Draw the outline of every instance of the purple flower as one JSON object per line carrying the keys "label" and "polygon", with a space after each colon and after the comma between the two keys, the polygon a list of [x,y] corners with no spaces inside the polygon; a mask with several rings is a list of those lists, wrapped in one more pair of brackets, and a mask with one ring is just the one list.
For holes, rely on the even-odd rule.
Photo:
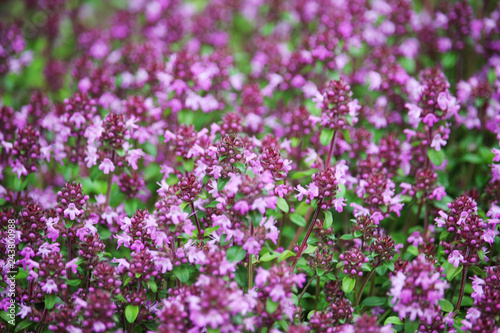
{"label": "purple flower", "polygon": [[459,251],[455,250],[450,255],[448,259],[448,262],[452,264],[454,267],[458,267],[460,264],[464,262],[464,257]]}
{"label": "purple flower", "polygon": [[115,166],[112,161],[108,158],[105,158],[101,163],[99,166],[99,170],[101,170],[105,173],[103,174],[109,174],[110,172],[114,172],[115,168]]}
{"label": "purple flower", "polygon": [[48,294],[59,291],[57,285],[53,279],[48,279],[44,284],[41,289],[47,293]]}

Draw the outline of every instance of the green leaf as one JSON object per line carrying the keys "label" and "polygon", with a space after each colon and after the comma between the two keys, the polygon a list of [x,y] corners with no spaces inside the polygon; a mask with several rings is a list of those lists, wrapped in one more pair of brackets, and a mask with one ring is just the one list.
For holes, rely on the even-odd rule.
{"label": "green leaf", "polygon": [[442,58],[442,64],[444,68],[448,69],[454,67],[457,62],[458,58],[458,55],[454,53],[450,52],[446,52]]}
{"label": "green leaf", "polygon": [[246,251],[240,246],[234,246],[230,248],[229,248],[226,253],[226,257],[229,262],[239,262],[244,259],[246,255]]}
{"label": "green leaf", "polygon": [[56,295],[54,294],[46,294],[45,297],[45,305],[46,309],[51,310],[54,306],[56,303]]}
{"label": "green leaf", "polygon": [[280,255],[280,253],[276,252],[268,252],[264,254],[259,258],[260,263],[261,262],[267,262],[279,257]]}
{"label": "green leaf", "polygon": [[484,262],[485,256],[484,250],[481,249],[477,251],[478,256],[482,262],[483,260]]}
{"label": "green leaf", "polygon": [[369,272],[373,269],[370,264],[367,263],[363,263],[362,266],[362,270],[365,271]]}
{"label": "green leaf", "polygon": [[290,220],[294,223],[302,227],[306,226],[306,222],[304,218],[300,215],[296,213],[292,213],[291,215],[290,213]]}
{"label": "green leaf", "polygon": [[324,211],[325,216],[325,220],[324,221],[323,226],[325,229],[329,229],[333,224],[333,217],[331,212],[327,210],[328,211]]}
{"label": "green leaf", "polygon": [[439,305],[444,312],[452,312],[454,308],[452,304],[452,303],[445,299],[442,299],[438,301]]}
{"label": "green leaf", "polygon": [[194,167],[194,160],[192,159],[187,159],[189,160],[184,159],[182,162],[184,169],[189,172],[193,171]]}
{"label": "green leaf", "polygon": [[343,278],[342,285],[342,290],[347,294],[353,291],[354,287],[355,287],[356,281],[355,279],[347,275]]}
{"label": "green leaf", "polygon": [[316,270],[316,274],[319,276],[323,276],[325,272],[325,269],[320,267],[317,267]]}
{"label": "green leaf", "polygon": [[290,257],[295,256],[295,253],[291,252],[293,251],[286,250],[282,252],[278,259],[278,262],[281,262],[289,258]]}
{"label": "green leaf", "polygon": [[209,204],[204,207],[206,208],[215,208],[219,203],[219,201],[215,200],[209,203]]}
{"label": "green leaf", "polygon": [[242,173],[244,173],[246,169],[246,167],[244,163],[234,163],[234,166]]}
{"label": "green leaf", "polygon": [[407,250],[407,252],[415,256],[418,256],[419,252],[418,248],[412,245],[410,245]]}
{"label": "green leaf", "polygon": [[403,323],[400,319],[399,317],[395,316],[390,316],[385,320],[384,325],[392,324],[395,325],[403,325]]}
{"label": "green leaf", "polygon": [[72,279],[74,280],[69,280],[65,281],[66,284],[72,286],[79,286],[81,282],[81,280],[77,279]]}
{"label": "green leaf", "polygon": [[340,238],[340,239],[345,240],[351,240],[355,238],[352,234],[344,234],[346,235],[342,235]]}
{"label": "green leaf", "polygon": [[453,265],[449,265],[449,266],[446,272],[446,276],[448,281],[452,281],[463,269],[463,266],[454,267]]}
{"label": "green leaf", "polygon": [[156,282],[152,279],[148,281],[147,284],[150,288],[153,293],[156,293],[158,288],[157,289],[157,285]]}
{"label": "green leaf", "polygon": [[139,306],[130,304],[126,306],[125,312],[125,316],[128,322],[131,323],[135,322],[139,313]]}
{"label": "green leaf", "polygon": [[272,301],[271,298],[268,298],[266,302],[266,312],[270,314],[274,313],[277,309],[279,305],[279,303],[275,302]]}
{"label": "green leaf", "polygon": [[28,319],[26,319],[24,320],[18,324],[17,325],[15,329],[15,332],[18,332],[30,326],[33,323]]}
{"label": "green leaf", "polygon": [[342,130],[342,134],[345,142],[346,141],[348,143],[352,142],[351,141],[351,137],[350,132],[347,128],[346,130]]}
{"label": "green leaf", "polygon": [[363,300],[362,304],[368,306],[381,306],[385,304],[388,298],[382,297],[370,296],[372,297],[368,297]]}
{"label": "green leaf", "polygon": [[227,178],[219,178],[219,180],[217,182],[217,188],[219,192],[223,192],[222,191],[226,185],[229,181],[231,179]]}
{"label": "green leaf", "polygon": [[440,166],[443,162],[445,158],[445,154],[444,154],[443,150],[437,151],[433,149],[429,149],[428,152],[428,156],[431,162],[436,166]]}
{"label": "green leaf", "polygon": [[417,331],[419,327],[419,322],[418,320],[414,321],[406,320],[404,324],[404,332],[417,332]]}
{"label": "green leaf", "polygon": [[187,283],[189,279],[189,271],[187,267],[180,265],[182,266],[175,266],[173,270],[174,275],[178,278],[180,282],[185,283]]}
{"label": "green leaf", "polygon": [[320,136],[320,141],[322,145],[326,146],[330,144],[333,138],[334,134],[334,130],[330,129],[323,129]]}
{"label": "green leaf", "polygon": [[306,254],[310,254],[315,252],[317,248],[317,246],[314,246],[309,244],[306,249],[305,249],[303,253]]}
{"label": "green leaf", "polygon": [[289,206],[285,199],[280,197],[278,197],[277,205],[284,213],[288,213],[289,211]]}

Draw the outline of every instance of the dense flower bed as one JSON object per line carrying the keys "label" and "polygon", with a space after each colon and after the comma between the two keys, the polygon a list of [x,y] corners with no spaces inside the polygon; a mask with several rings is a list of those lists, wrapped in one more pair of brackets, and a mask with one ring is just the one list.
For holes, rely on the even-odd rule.
{"label": "dense flower bed", "polygon": [[329,332],[500,332],[500,242],[497,227],[500,222],[500,7],[495,1],[323,0],[215,0],[211,1],[149,0],[110,1],[15,0],[0,3],[0,267],[0,332],[93,332]]}

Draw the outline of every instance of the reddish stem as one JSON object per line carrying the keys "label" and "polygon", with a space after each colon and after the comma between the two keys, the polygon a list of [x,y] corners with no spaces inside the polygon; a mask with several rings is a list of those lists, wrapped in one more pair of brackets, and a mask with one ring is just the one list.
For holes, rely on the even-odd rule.
{"label": "reddish stem", "polygon": [[295,268],[297,263],[306,247],[307,247],[307,241],[311,234],[318,216],[321,209],[322,200],[321,198],[318,202],[317,207],[312,220],[310,224],[306,235],[301,245],[297,254],[294,259],[292,266],[292,268]]}
{"label": "reddish stem", "polygon": [[190,204],[191,210],[194,216],[195,221],[198,233],[198,237],[199,239],[203,239],[202,233],[201,230],[200,223],[196,214],[195,209],[193,202],[190,202]]}

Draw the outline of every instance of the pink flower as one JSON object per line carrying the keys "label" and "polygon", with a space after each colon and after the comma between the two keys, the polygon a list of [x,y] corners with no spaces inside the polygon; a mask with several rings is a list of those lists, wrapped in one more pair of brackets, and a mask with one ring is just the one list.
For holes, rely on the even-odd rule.
{"label": "pink flower", "polygon": [[15,164],[12,168],[12,172],[17,173],[18,178],[20,179],[21,177],[21,175],[28,175],[28,171],[22,163],[21,164],[19,160],[16,160]]}
{"label": "pink flower", "polygon": [[434,114],[430,113],[423,118],[423,123],[429,125],[427,126],[432,127],[438,120],[438,119]]}
{"label": "pink flower", "polygon": [[67,217],[69,216],[70,220],[73,220],[82,213],[75,205],[74,203],[70,203],[66,209],[64,211],[64,216]]}
{"label": "pink flower", "polygon": [[258,267],[257,269],[257,273],[255,279],[255,283],[258,287],[262,288],[267,281],[270,276],[270,272],[265,269],[261,267]]}
{"label": "pink flower", "polygon": [[32,308],[23,304],[22,303],[19,311],[17,315],[21,317],[23,319],[30,313],[32,312]]}
{"label": "pink flower", "polygon": [[266,202],[264,198],[260,197],[261,198],[257,198],[253,203],[251,207],[252,210],[257,210],[262,214],[264,214],[266,210],[267,206]]}
{"label": "pink flower", "polygon": [[99,166],[99,170],[101,170],[105,173],[103,174],[109,174],[110,172],[114,172],[115,168],[114,164],[113,163],[109,158],[105,158],[101,163]]}
{"label": "pink flower", "polygon": [[343,198],[340,198],[333,200],[334,206],[337,212],[341,212],[343,211],[343,207],[346,206],[346,200]]}
{"label": "pink flower", "polygon": [[78,261],[78,258],[76,258],[66,263],[65,268],[68,269],[68,268],[71,269],[74,274],[78,273],[77,272],[77,267],[79,266],[75,263]]}
{"label": "pink flower", "polygon": [[436,150],[436,151],[440,151],[442,146],[445,146],[447,143],[447,141],[442,138],[440,134],[436,134],[433,139],[430,146]]}
{"label": "pink flower", "polygon": [[233,209],[240,213],[241,215],[245,215],[250,209],[250,208],[247,202],[243,200],[239,200],[233,207]]}
{"label": "pink flower", "polygon": [[299,184],[296,188],[296,189],[299,193],[296,195],[294,196],[300,201],[302,201],[304,196],[308,196],[309,194],[309,193],[305,188],[300,185]]}
{"label": "pink flower", "polygon": [[106,325],[100,321],[95,321],[93,325],[93,330],[96,332],[102,332],[106,331]]}
{"label": "pink flower", "polygon": [[439,228],[441,228],[445,226],[446,224],[446,220],[448,219],[448,215],[443,211],[439,211],[438,213],[440,216],[435,218],[435,220],[434,220]]}
{"label": "pink flower", "polygon": [[43,285],[41,289],[47,293],[47,294],[51,294],[53,292],[57,292],[58,290],[57,284],[55,283],[53,279],[48,279],[46,283]]}
{"label": "pink flower", "polygon": [[417,247],[420,245],[418,244],[423,244],[423,240],[422,236],[421,236],[419,231],[415,231],[407,238],[408,243],[412,243],[413,246]]}
{"label": "pink flower", "polygon": [[458,250],[454,250],[450,256],[449,255],[448,262],[450,263],[456,268],[462,263],[464,262],[464,257]]}
{"label": "pink flower", "polygon": [[440,201],[448,194],[446,194],[444,186],[439,186],[435,188],[432,193],[432,198],[438,201]]}
{"label": "pink flower", "polygon": [[242,248],[246,250],[249,254],[253,254],[257,255],[260,251],[261,250],[261,246],[260,244],[255,238],[251,237],[246,240],[247,241],[243,244]]}
{"label": "pink flower", "polygon": [[[136,170],[138,169],[137,162],[143,155],[144,157],[144,151],[143,153],[142,149],[131,149],[127,154],[126,159],[128,163],[128,165],[132,167],[132,169]],[[113,169],[112,171],[114,171],[114,166]]]}

